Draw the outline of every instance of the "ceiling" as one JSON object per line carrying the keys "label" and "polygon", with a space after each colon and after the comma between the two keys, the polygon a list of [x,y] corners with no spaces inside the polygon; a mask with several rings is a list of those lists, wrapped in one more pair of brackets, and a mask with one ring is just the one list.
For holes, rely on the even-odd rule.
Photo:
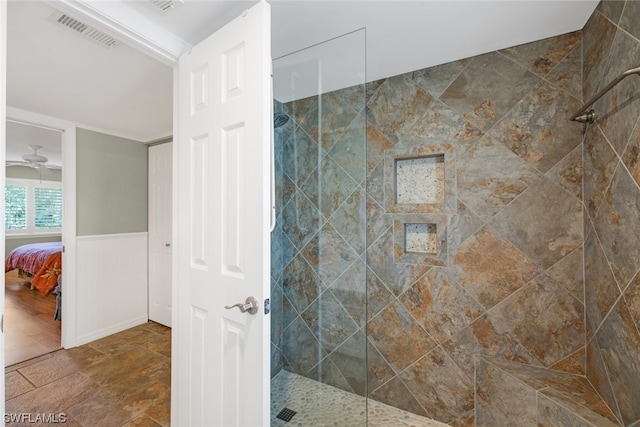
{"label": "ceiling", "polygon": [[[371,81],[581,29],[597,5],[599,0],[555,0],[449,1],[360,0],[354,1],[271,0],[272,26],[272,57],[276,58],[366,26],[366,80]],[[170,136],[172,132],[172,94],[173,72],[171,65],[146,55],[138,48],[130,46],[113,34],[118,44],[110,49],[57,24],[52,18],[57,6],[64,10],[65,3],[100,4],[94,1],[49,1],[9,0],[8,5],[7,106],[74,122],[84,127],[147,143]],[[257,1],[187,0],[169,13],[162,12],[145,0],[114,0],[100,3],[108,6],[115,16],[127,15],[135,22],[174,38],[183,53]],[[14,132],[7,138],[8,160],[28,152],[27,144],[45,145]]]}

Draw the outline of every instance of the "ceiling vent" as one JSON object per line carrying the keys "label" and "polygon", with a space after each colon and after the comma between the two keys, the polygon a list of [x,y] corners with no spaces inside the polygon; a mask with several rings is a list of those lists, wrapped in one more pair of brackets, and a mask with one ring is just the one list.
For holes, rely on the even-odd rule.
{"label": "ceiling vent", "polygon": [[164,12],[168,12],[171,11],[177,7],[184,3],[184,0],[149,0],[153,5],[159,9]]}
{"label": "ceiling vent", "polygon": [[113,49],[121,43],[107,34],[88,25],[66,14],[57,11],[51,17],[52,21],[90,40],[95,42],[108,49]]}

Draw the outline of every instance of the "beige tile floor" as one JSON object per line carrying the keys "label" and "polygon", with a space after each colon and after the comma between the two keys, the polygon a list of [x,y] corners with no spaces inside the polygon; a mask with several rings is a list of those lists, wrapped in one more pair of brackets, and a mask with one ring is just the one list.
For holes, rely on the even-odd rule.
{"label": "beige tile floor", "polygon": [[[171,329],[149,321],[145,324],[73,349],[58,351],[5,368],[6,397],[5,414],[46,414],[53,417],[63,413],[66,420],[65,426],[104,426],[108,427],[127,426],[168,426],[170,422],[170,367]],[[43,425],[30,423],[28,419],[23,422],[7,422],[9,426],[28,425]]]}

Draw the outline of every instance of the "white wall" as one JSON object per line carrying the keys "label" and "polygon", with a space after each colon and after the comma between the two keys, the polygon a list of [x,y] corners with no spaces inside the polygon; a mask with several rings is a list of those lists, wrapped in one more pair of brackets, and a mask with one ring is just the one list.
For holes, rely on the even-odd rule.
{"label": "white wall", "polygon": [[147,310],[147,232],[77,237],[77,313],[76,324],[77,340],[76,345],[80,345],[146,322],[148,317]]}

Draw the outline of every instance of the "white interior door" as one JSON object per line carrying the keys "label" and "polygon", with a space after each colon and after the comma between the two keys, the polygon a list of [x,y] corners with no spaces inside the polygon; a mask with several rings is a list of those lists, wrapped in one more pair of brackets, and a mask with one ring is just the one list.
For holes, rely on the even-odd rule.
{"label": "white interior door", "polygon": [[[178,70],[177,208],[177,289],[173,330],[177,332],[174,342],[172,424],[182,426],[269,426],[269,366],[270,360],[269,317],[264,311],[265,299],[269,297],[270,244],[269,235],[270,205],[270,131],[271,127],[270,62],[270,7],[263,0],[180,58]],[[225,308],[245,301],[251,295],[257,302],[257,312],[241,312],[239,307]]]}
{"label": "white interior door", "polygon": [[172,308],[172,180],[172,143],[165,143],[149,147],[149,202],[148,206],[149,218],[148,226],[149,232],[149,267],[148,272],[149,282],[148,303],[149,319],[171,328]]}

